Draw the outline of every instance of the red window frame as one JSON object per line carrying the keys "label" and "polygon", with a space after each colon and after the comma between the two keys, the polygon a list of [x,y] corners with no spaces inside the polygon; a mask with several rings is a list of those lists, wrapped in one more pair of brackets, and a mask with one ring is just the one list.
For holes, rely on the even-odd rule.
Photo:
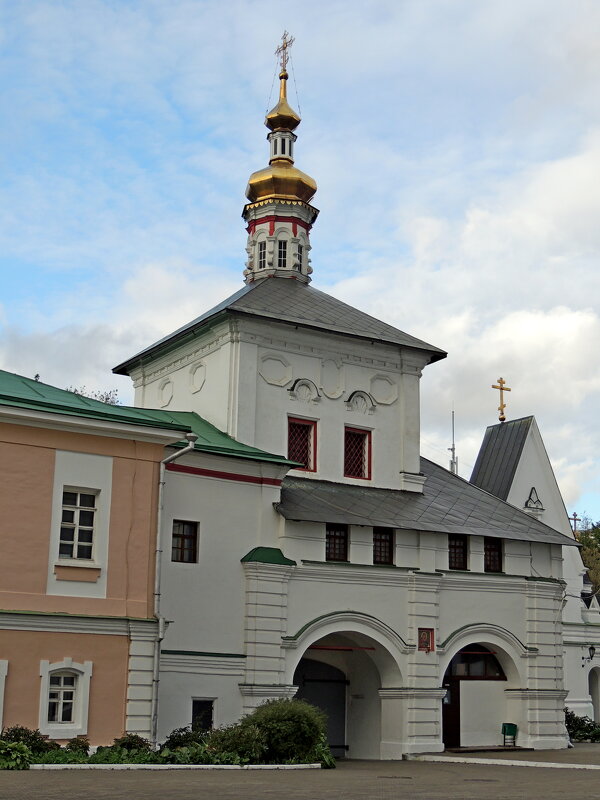
{"label": "red window frame", "polygon": [[395,541],[394,529],[385,527],[373,527],[373,563],[376,565],[394,565],[394,560]]}
{"label": "red window frame", "polygon": [[[349,426],[344,426],[344,477],[367,480],[371,480],[372,431],[361,429]],[[361,475],[353,474],[348,471],[348,439],[347,434],[359,434],[364,437],[365,441],[364,446],[365,451],[364,455],[365,459],[365,474]]]}
{"label": "red window frame", "polygon": [[492,573],[501,573],[503,570],[503,552],[502,539],[494,537],[484,537],[484,571]]}
{"label": "red window frame", "polygon": [[344,524],[326,524],[326,540],[325,557],[327,561],[348,562],[348,554],[349,534],[348,525]]}
{"label": "red window frame", "polygon": [[317,449],[317,422],[314,420],[310,420],[292,417],[288,417],[288,459],[294,461],[300,461],[302,464],[302,459],[295,458],[292,452],[290,436],[291,425],[297,425],[309,429],[309,436],[310,446],[309,459],[310,463],[305,467],[295,467],[298,471],[316,472],[317,466],[317,461],[316,457]]}

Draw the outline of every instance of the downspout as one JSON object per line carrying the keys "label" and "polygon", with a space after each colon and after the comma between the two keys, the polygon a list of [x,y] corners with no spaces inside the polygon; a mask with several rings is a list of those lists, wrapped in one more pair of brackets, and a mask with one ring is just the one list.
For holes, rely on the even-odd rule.
{"label": "downspout", "polygon": [[164,638],[166,627],[165,619],[161,614],[161,583],[162,561],[162,533],[165,475],[166,465],[178,459],[193,450],[198,437],[194,432],[189,432],[185,435],[188,445],[163,459],[160,464],[156,534],[155,565],[154,600],[154,615],[158,621],[158,633],[154,645],[153,670],[151,705],[151,739],[153,746],[157,746],[158,700],[158,692],[160,676],[160,656],[161,644]]}

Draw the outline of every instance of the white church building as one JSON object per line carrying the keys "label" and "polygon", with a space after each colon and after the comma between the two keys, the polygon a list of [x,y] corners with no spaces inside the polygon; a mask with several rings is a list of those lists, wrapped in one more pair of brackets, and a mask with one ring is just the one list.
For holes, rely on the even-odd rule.
{"label": "white church building", "polygon": [[[395,759],[407,754],[458,746],[502,744],[502,723],[517,724],[519,746],[565,748],[565,645],[579,658],[582,645],[563,639],[562,613],[566,585],[576,594],[582,566],[567,520],[524,507],[533,486],[550,502],[540,478],[530,476],[500,492],[483,479],[469,482],[420,456],[420,378],[423,370],[446,356],[445,352],[311,287],[310,231],[319,211],[311,204],[317,184],[294,166],[295,130],[301,120],[287,102],[284,56],[278,105],[266,116],[270,154],[268,166],[250,176],[243,213],[248,233],[245,285],[231,297],[115,368],[134,380],[136,406],[196,413],[245,447],[228,452],[207,442],[167,465],[162,513],[162,557],[158,588],[161,600],[158,739],[188,723],[227,725],[268,698],[304,697],[329,712],[329,739],[335,753],[352,758]],[[590,703],[584,686],[576,699]]]}

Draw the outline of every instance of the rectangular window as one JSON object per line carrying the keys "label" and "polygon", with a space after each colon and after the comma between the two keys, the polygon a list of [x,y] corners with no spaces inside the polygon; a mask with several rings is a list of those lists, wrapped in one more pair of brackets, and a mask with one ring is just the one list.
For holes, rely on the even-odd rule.
{"label": "rectangular window", "polygon": [[348,561],[348,526],[343,524],[327,524],[326,529],[326,561]]}
{"label": "rectangular window", "polygon": [[70,674],[60,673],[50,674],[49,681],[48,704],[48,716],[47,721],[53,723],[72,723],[74,719],[74,710],[77,676]]}
{"label": "rectangular window", "polygon": [[171,561],[175,562],[192,563],[197,563],[198,526],[197,522],[174,520],[173,524]]}
{"label": "rectangular window", "polygon": [[263,270],[266,266],[266,242],[262,241],[258,243],[258,268]]}
{"label": "rectangular window", "polygon": [[273,151],[274,155],[277,155],[278,149],[278,139],[275,137],[273,141]]}
{"label": "rectangular window", "polygon": [[502,560],[502,540],[492,537],[484,537],[484,571],[498,573],[502,572],[503,567]]}
{"label": "rectangular window", "polygon": [[373,564],[394,564],[394,532],[391,528],[374,527],[373,532]]}
{"label": "rectangular window", "polygon": [[462,570],[467,570],[467,555],[468,551],[467,536],[463,534],[449,534],[448,538],[449,544],[449,569]]}
{"label": "rectangular window", "polygon": [[278,243],[278,268],[285,269],[287,265],[287,240],[280,240]]}
{"label": "rectangular window", "polygon": [[316,421],[288,418],[288,459],[301,463],[303,466],[297,468],[312,472],[316,471]]}
{"label": "rectangular window", "polygon": [[300,269],[301,270],[303,262],[303,245],[298,244],[300,245],[297,246],[297,251],[298,269]]}
{"label": "rectangular window", "polygon": [[344,476],[347,477],[367,479],[371,479],[371,432],[348,427],[346,427],[344,437]]}
{"label": "rectangular window", "polygon": [[59,546],[59,558],[79,559],[92,560],[94,526],[97,509],[97,494],[87,490],[65,489],[62,498],[62,511]]}
{"label": "rectangular window", "polygon": [[197,731],[207,731],[213,728],[214,718],[214,700],[194,699],[192,702],[192,730]]}

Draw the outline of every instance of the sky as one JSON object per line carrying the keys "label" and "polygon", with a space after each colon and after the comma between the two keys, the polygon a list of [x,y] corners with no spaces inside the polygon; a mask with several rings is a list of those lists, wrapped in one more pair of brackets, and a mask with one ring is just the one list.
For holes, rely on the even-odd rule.
{"label": "sky", "polygon": [[468,478],[486,427],[497,422],[498,393],[490,387],[501,375],[509,385],[507,419],[535,414],[570,514],[600,519],[600,223],[600,2],[588,0],[267,0],[0,0],[0,287],[0,367],[59,386],[117,389],[122,403],[134,400],[129,378],[112,375],[111,367],[192,319],[242,286],[246,234],[240,217],[248,175],[268,162],[264,113],[275,101],[275,49],[285,28],[294,36],[289,98],[302,117],[295,154],[297,166],[317,179],[319,217],[311,235],[314,286],[448,352],[448,358],[425,369],[422,381],[422,453],[447,466],[454,407],[459,473]]}

